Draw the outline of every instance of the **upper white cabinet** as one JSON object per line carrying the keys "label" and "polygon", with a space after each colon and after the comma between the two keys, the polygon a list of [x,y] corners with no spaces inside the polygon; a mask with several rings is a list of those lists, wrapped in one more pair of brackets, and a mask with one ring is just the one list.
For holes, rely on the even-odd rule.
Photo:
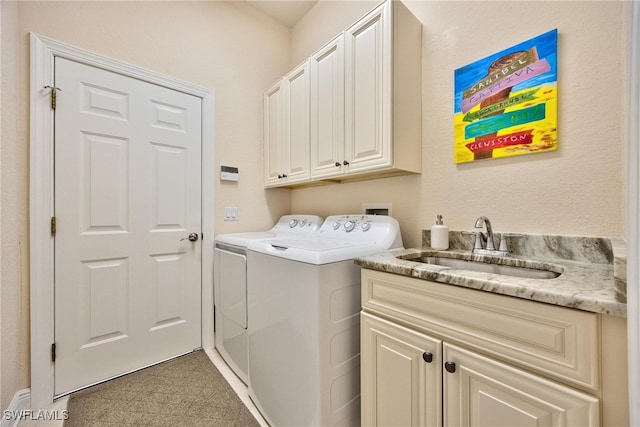
{"label": "upper white cabinet", "polygon": [[342,33],[310,58],[311,100],[310,112],[311,116],[310,126],[311,134],[311,174],[314,179],[328,176],[332,176],[341,171],[342,164],[345,159],[344,138],[344,36]]}
{"label": "upper white cabinet", "polygon": [[[314,54],[309,60],[310,95],[308,108],[309,118],[310,181],[345,181],[421,172],[421,24],[401,2],[388,0],[381,4]],[[291,179],[267,180],[267,185],[292,185]],[[265,117],[269,116],[271,106],[265,102]],[[267,164],[267,171],[274,171],[273,165]],[[270,162],[270,154],[267,150],[266,163]],[[266,140],[271,135],[266,132]]]}
{"label": "upper white cabinet", "polygon": [[269,89],[264,96],[264,128],[265,186],[269,187],[274,186],[289,185],[308,181],[310,177],[309,168],[309,65],[308,61],[295,69]]}

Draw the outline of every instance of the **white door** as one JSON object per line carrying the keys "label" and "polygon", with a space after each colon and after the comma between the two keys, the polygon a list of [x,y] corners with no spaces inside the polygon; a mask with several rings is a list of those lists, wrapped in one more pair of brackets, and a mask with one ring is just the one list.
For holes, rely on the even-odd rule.
{"label": "white door", "polygon": [[311,57],[310,62],[310,78],[311,82],[310,95],[311,99],[310,118],[311,175],[314,179],[342,175],[345,158],[344,150],[344,38],[342,34]]}
{"label": "white door", "polygon": [[[201,346],[201,159],[201,102],[199,98],[121,75],[56,57],[55,64],[55,84],[60,88],[55,115],[55,212],[58,229],[55,237],[55,394],[60,394],[188,352]],[[199,240],[191,241],[187,238],[190,233]]]}
{"label": "white door", "polygon": [[361,317],[361,374],[362,426],[391,426],[436,427],[442,425],[442,341],[370,315],[362,312]]}
{"label": "white door", "polygon": [[599,404],[598,398],[482,356],[451,344],[443,343],[443,359],[450,365],[443,375],[444,405],[444,425],[451,426],[534,427],[552,426],[557,427],[594,427],[600,425]]}
{"label": "white door", "polygon": [[285,95],[284,94],[284,80],[280,80],[264,93],[264,174],[265,186],[276,186],[282,183],[282,175],[285,171],[282,152],[284,133],[283,124]]}
{"label": "white door", "polygon": [[285,121],[283,128],[286,134],[284,144],[285,167],[286,183],[302,182],[308,180],[310,176],[309,167],[309,71],[308,61],[294,70],[284,78],[286,86]]}
{"label": "white door", "polygon": [[385,2],[379,6],[345,32],[345,156],[349,164],[346,170],[351,173],[393,165],[391,148],[392,88],[392,69],[391,2]]}

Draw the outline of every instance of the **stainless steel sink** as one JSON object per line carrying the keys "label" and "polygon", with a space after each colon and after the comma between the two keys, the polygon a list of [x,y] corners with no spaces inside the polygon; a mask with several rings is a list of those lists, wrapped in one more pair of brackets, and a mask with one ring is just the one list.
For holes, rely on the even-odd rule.
{"label": "stainless steel sink", "polygon": [[518,277],[536,279],[552,279],[558,277],[562,272],[555,271],[550,269],[538,268],[534,268],[530,266],[515,266],[485,262],[438,256],[423,256],[419,258],[412,259],[406,258],[405,259],[413,261],[448,267],[452,269],[481,272]]}

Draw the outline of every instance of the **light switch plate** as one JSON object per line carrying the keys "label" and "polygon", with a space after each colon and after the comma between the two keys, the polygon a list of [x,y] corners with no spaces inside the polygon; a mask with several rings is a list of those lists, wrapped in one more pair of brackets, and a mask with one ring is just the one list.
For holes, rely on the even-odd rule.
{"label": "light switch plate", "polygon": [[238,217],[238,208],[236,207],[224,207],[224,220],[227,221],[237,221]]}

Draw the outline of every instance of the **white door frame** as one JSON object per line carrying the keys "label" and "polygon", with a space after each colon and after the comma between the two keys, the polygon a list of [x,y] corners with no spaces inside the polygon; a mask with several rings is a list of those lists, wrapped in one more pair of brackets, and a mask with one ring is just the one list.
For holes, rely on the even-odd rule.
{"label": "white door frame", "polygon": [[627,234],[627,308],[628,344],[628,365],[630,425],[635,426],[640,425],[640,408],[637,404],[640,399],[640,291],[638,287],[640,282],[640,146],[640,9],[638,2],[632,2],[629,81],[629,101],[627,153],[628,157],[628,191],[627,195],[628,205]]}
{"label": "white door frame", "polygon": [[51,345],[54,341],[54,241],[50,231],[50,221],[54,211],[54,170],[53,165],[54,115],[50,105],[50,90],[44,86],[54,86],[54,57],[61,57],[196,96],[202,100],[202,232],[204,237],[202,243],[202,347],[206,350],[213,349],[213,248],[214,224],[214,95],[213,91],[74,47],[31,33],[30,134],[30,271],[31,343],[31,409],[40,409],[52,403],[54,396],[54,365],[51,360]]}

